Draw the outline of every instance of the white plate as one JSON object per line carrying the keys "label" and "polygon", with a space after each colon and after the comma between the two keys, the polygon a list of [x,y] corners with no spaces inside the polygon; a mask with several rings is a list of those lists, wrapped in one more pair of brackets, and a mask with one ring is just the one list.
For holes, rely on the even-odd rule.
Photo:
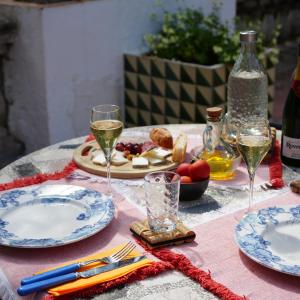
{"label": "white plate", "polygon": [[0,195],[0,244],[14,247],[29,248],[43,248],[63,245],[75,242],[88,237],[96,233],[108,225],[114,216],[114,206],[111,199],[94,190],[72,185],[39,185],[11,190]]}
{"label": "white plate", "polygon": [[258,212],[246,215],[235,228],[235,238],[242,252],[255,261],[265,266],[278,271],[296,276],[300,276],[300,205],[296,206],[283,206],[271,207],[259,210]]}

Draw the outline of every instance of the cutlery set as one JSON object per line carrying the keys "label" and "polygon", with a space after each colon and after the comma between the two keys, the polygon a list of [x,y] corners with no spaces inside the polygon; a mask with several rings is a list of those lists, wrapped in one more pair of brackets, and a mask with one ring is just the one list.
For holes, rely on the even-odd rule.
{"label": "cutlery set", "polygon": [[[25,278],[21,280],[21,285],[17,291],[20,296],[25,296],[31,293],[43,290],[75,280],[81,278],[87,278],[98,275],[102,273],[106,272],[136,263],[146,258],[146,256],[139,256],[127,259],[122,259],[124,258],[133,251],[136,246],[132,242],[128,242],[127,244],[118,251],[111,255],[106,257],[71,264]],[[97,267],[85,271],[79,272],[75,272],[83,267],[96,262],[102,262],[107,264],[105,266]]]}

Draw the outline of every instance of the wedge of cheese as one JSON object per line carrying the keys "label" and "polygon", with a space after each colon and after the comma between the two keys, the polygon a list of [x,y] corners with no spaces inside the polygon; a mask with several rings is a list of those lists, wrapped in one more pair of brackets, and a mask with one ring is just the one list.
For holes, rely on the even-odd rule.
{"label": "wedge of cheese", "polygon": [[168,156],[172,155],[172,151],[170,150],[164,149],[160,147],[157,147],[147,152],[144,156],[149,157],[150,159],[150,157],[163,160],[167,158]]}
{"label": "wedge of cheese", "polygon": [[140,157],[133,157],[132,162],[132,167],[135,168],[148,168],[149,164],[148,159],[144,157],[138,156]]}
{"label": "wedge of cheese", "polygon": [[123,152],[115,150],[113,153],[111,161],[112,164],[118,166],[123,165],[129,162],[130,161],[126,158],[124,156]]}
{"label": "wedge of cheese", "polygon": [[[123,165],[129,162],[129,160],[128,159],[124,157],[123,152],[122,152],[115,150],[114,149],[111,160],[111,164],[117,166]],[[98,150],[92,152],[92,162],[99,165],[104,166],[108,165],[107,164],[105,156],[103,152],[104,151]]]}
{"label": "wedge of cheese", "polygon": [[161,159],[153,157],[148,157],[148,160],[150,164],[154,166],[164,164],[166,163],[166,160],[165,159]]}

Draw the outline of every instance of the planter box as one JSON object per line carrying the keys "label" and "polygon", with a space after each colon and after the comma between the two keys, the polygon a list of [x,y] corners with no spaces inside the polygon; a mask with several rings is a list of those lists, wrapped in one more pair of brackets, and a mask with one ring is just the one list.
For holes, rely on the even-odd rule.
{"label": "planter box", "polygon": [[[226,108],[226,86],[229,73],[230,67],[223,64],[208,66],[186,63],[158,58],[156,57],[125,54],[124,59],[125,112],[126,126],[137,126],[178,123],[206,123],[206,107],[219,106]],[[271,116],[274,94],[275,68],[271,63],[267,56],[265,63],[268,76],[269,87],[268,91],[269,101],[269,113]]]}

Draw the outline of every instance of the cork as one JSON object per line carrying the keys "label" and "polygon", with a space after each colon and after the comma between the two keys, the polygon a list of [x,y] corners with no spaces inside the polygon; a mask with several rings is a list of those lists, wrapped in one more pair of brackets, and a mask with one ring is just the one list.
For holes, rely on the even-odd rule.
{"label": "cork", "polygon": [[219,119],[221,117],[223,110],[223,108],[219,107],[209,107],[211,108],[207,108],[206,110],[208,117],[208,118],[212,120],[212,119],[216,120],[214,119]]}
{"label": "cork", "polygon": [[186,227],[181,221],[177,222],[175,230],[169,233],[155,233],[150,230],[147,220],[142,221],[137,221],[132,223],[130,227],[130,231],[144,243],[151,248],[155,248],[170,245],[177,245],[188,242],[192,242],[196,236],[195,232]]}

